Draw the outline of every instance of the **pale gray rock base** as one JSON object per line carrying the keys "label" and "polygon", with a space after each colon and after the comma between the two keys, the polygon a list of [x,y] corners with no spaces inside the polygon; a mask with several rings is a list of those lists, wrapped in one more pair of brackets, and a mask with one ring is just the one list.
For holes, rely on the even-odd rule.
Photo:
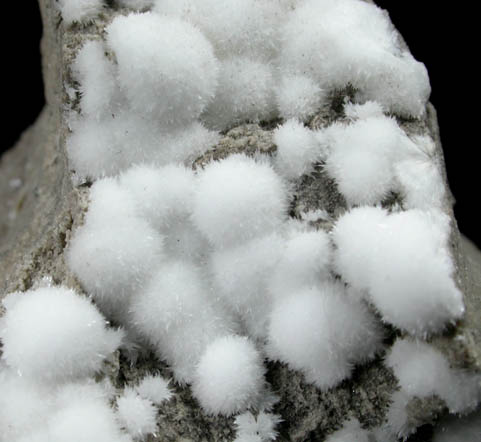
{"label": "pale gray rock base", "polygon": [[[44,24],[44,36],[42,44],[47,105],[35,125],[25,132],[17,146],[1,158],[0,169],[0,296],[13,291],[25,291],[49,277],[54,284],[63,284],[83,292],[82,288],[65,264],[64,251],[76,227],[82,223],[88,202],[88,186],[73,187],[65,151],[65,141],[68,131],[63,116],[64,110],[75,109],[78,103],[66,90],[75,86],[71,79],[69,67],[75,53],[87,38],[101,38],[103,25],[119,12],[108,7],[99,21],[88,25],[66,28],[60,23],[54,0],[40,0]],[[351,379],[328,392],[322,392],[304,381],[303,376],[278,363],[268,363],[267,379],[280,400],[272,410],[283,418],[278,441],[321,441],[351,417],[356,417],[366,429],[382,424],[392,394],[397,388],[397,381],[380,357],[369,364],[357,367]],[[445,335],[432,342],[445,353],[453,366],[481,370],[481,254],[474,246],[460,236],[452,211],[452,197],[447,197],[444,210],[452,217],[451,249],[457,266],[456,280],[464,292],[467,311],[466,317]],[[149,441],[231,441],[234,437],[233,419],[206,416],[191,395],[189,388],[176,386],[174,398],[159,409],[159,433]],[[330,215],[330,219],[317,222],[318,228],[331,229],[333,221],[346,210],[345,203],[335,186],[318,167],[312,175],[303,177],[296,185],[290,208],[291,217],[299,217],[307,210],[323,209]],[[277,149],[272,140],[272,131],[277,122],[246,124],[228,130],[220,143],[190,165],[196,168],[235,152],[244,152],[250,155],[271,154]],[[105,369],[118,388],[142,377],[146,372],[159,371],[167,377],[172,377],[169,369],[152,356],[145,356],[132,366],[123,354],[117,353]],[[434,108],[429,104],[425,120],[399,121],[408,133],[430,134],[437,142],[437,160],[443,165],[442,151]],[[443,403],[435,398],[431,400],[413,401],[409,408],[412,421],[420,425],[433,422],[446,411]],[[320,111],[309,124],[314,129],[343,117],[340,104],[352,90],[334,92],[330,105]],[[430,441],[431,430],[425,426],[411,441]],[[398,332],[386,326],[386,347],[392,343]],[[392,195],[383,203],[387,207],[400,202],[399,195]]]}

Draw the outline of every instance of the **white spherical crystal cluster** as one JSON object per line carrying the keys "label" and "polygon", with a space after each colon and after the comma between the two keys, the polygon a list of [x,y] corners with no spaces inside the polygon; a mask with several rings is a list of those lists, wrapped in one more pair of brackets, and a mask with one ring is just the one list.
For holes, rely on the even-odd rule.
{"label": "white spherical crystal cluster", "polygon": [[23,294],[15,293],[8,295],[3,302],[8,311],[2,319],[2,328],[0,334],[3,344],[3,353],[2,357],[6,364],[21,375],[52,382],[87,377],[100,370],[103,359],[113,352],[121,344],[122,332],[106,329],[107,324],[104,318],[90,301],[71,290],[60,288],[46,287]]}
{"label": "white spherical crystal cluster", "polygon": [[[113,6],[121,11],[106,26],[101,40],[86,40],[78,52],[71,69],[79,101],[65,116],[71,132],[66,142],[74,183],[89,186],[89,204],[84,221],[68,239],[66,261],[88,299],[68,288],[48,286],[8,295],[3,302],[6,312],[0,323],[3,352],[0,362],[0,430],[7,427],[5,441],[60,441],[66,440],[103,442],[140,440],[158,432],[157,408],[172,397],[168,381],[153,373],[120,392],[94,380],[103,370],[103,364],[119,347],[148,349],[169,366],[175,383],[188,384],[205,414],[235,416],[236,441],[274,441],[280,417],[269,412],[265,359],[284,363],[322,391],[331,390],[350,377],[357,366],[384,356],[384,323],[403,334],[388,352],[384,363],[392,369],[400,385],[383,425],[371,434],[354,417],[346,416],[345,426],[329,436],[327,441],[386,441],[411,434],[406,408],[410,399],[438,395],[453,414],[474,410],[481,397],[478,377],[450,367],[446,358],[424,341],[463,317],[464,306],[449,248],[450,220],[444,213],[446,191],[433,140],[428,136],[410,136],[401,122],[423,117],[430,90],[426,69],[409,54],[386,14],[372,3],[359,0],[116,0]],[[235,153],[200,165],[195,161],[207,151],[215,153],[222,132],[240,124],[280,120],[272,135],[274,153]],[[346,210],[334,213],[313,209],[292,220],[297,182],[321,176],[332,184]],[[61,0],[58,5],[66,28],[84,26],[109,6],[100,1]],[[314,115],[333,109],[333,97],[350,90],[335,117],[315,130],[307,124]],[[124,330],[111,328],[102,315]]]}
{"label": "white spherical crystal cluster", "polygon": [[60,287],[45,286],[24,293],[16,292],[8,295],[3,301],[6,312],[0,322],[0,335],[3,345],[3,351],[0,368],[0,416],[1,440],[10,441],[34,440],[29,438],[35,436],[38,441],[62,442],[66,437],[75,441],[112,442],[116,441],[131,442],[131,438],[119,430],[116,415],[110,406],[107,389],[93,382],[93,377],[102,371],[104,362],[121,344],[124,335],[122,331],[109,328],[106,320],[88,298],[81,296],[71,289]]}
{"label": "white spherical crystal cluster", "polygon": [[414,335],[423,336],[441,331],[450,322],[460,318],[465,311],[462,296],[453,279],[454,268],[447,249],[449,228],[449,219],[441,213],[412,210],[390,214],[378,207],[362,207],[351,210],[337,221],[332,237],[337,247],[334,260],[336,268],[352,286],[360,290],[366,290],[368,299],[375,305],[385,321]]}
{"label": "white spherical crystal cluster", "polygon": [[277,303],[269,318],[268,337],[268,353],[271,358],[286,362],[293,368],[303,371],[308,381],[314,383],[323,391],[333,387],[349,376],[354,364],[371,359],[379,348],[382,340],[382,334],[372,316],[358,299],[352,298],[347,294],[341,284],[331,282],[294,291],[287,297]]}

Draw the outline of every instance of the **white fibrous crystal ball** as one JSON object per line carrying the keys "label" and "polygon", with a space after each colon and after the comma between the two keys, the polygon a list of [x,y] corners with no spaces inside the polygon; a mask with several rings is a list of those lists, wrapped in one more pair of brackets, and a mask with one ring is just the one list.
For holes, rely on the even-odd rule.
{"label": "white fibrous crystal ball", "polygon": [[329,176],[335,179],[339,189],[349,205],[369,205],[379,203],[392,191],[396,189],[395,173],[394,166],[397,160],[406,156],[406,152],[408,140],[394,119],[383,117],[371,117],[359,120],[349,125],[335,124],[326,129],[326,133],[330,149],[326,160],[325,169]]}
{"label": "white fibrous crystal ball", "polygon": [[131,295],[143,285],[157,265],[162,256],[162,237],[143,220],[134,219],[120,225],[100,228],[96,226],[85,225],[76,235],[70,246],[67,257],[69,265],[75,273],[84,287],[96,300],[107,313],[115,316],[115,312],[125,307]]}
{"label": "white fibrous crystal ball", "polygon": [[[8,368],[3,363],[0,367],[0,426],[4,440],[23,440],[22,437],[29,442],[29,437],[44,423],[52,409],[52,395],[51,386],[39,385],[32,379],[26,376],[22,376],[18,373],[16,368]],[[49,442],[47,437],[41,439],[39,436],[39,442]]]}
{"label": "white fibrous crystal ball", "polygon": [[121,176],[120,182],[122,187],[130,191],[141,215],[155,227],[159,228],[180,222],[189,215],[192,209],[196,181],[193,171],[179,165],[170,165],[159,168],[145,165],[140,165],[130,169]]}
{"label": "white fibrous crystal ball", "polygon": [[277,234],[271,234],[260,238],[256,238],[244,244],[234,247],[214,251],[211,256],[210,268],[216,289],[216,294],[234,313],[240,317],[249,334],[254,337],[262,339],[265,335],[267,316],[271,308],[271,297],[267,289],[269,277],[281,255],[284,244],[282,238]]}
{"label": "white fibrous crystal ball", "polygon": [[124,318],[129,306],[130,298],[134,292],[143,286],[157,267],[163,255],[163,237],[147,221],[137,215],[133,196],[113,179],[99,180],[93,187],[91,194],[91,204],[87,213],[85,224],[79,228],[67,251],[67,263],[84,287],[93,297],[104,313],[116,319]]}
{"label": "white fibrous crystal ball", "polygon": [[108,329],[105,319],[88,299],[80,296],[71,289],[47,287],[23,293],[10,294],[5,301],[7,311],[2,323],[1,337],[3,344],[3,358],[8,365],[23,375],[38,379],[54,382],[94,375],[101,367],[103,360],[118,348],[122,339],[122,332]]}
{"label": "white fibrous crystal ball", "polygon": [[148,375],[141,380],[139,384],[134,387],[134,389],[138,395],[145,399],[151,400],[153,404],[159,405],[165,401],[167,401],[172,397],[172,393],[169,387],[169,381],[160,376],[152,375]]}
{"label": "white fibrous crystal ball", "polygon": [[54,405],[56,409],[49,418],[47,427],[48,435],[46,441],[53,442],[60,442],[66,439],[76,442],[133,442],[133,439],[119,429],[118,417],[110,405],[108,398],[98,384],[90,383],[72,383],[60,388],[55,399]]}
{"label": "white fibrous crystal ball", "polygon": [[269,290],[273,297],[277,299],[288,295],[301,287],[313,287],[321,281],[329,276],[330,267],[330,263],[332,256],[330,241],[328,234],[321,230],[316,231],[312,230],[300,230],[292,233],[285,243],[281,254],[269,279]]}
{"label": "white fibrous crystal ball", "polygon": [[144,335],[152,337],[152,343],[161,340],[173,329],[191,321],[198,311],[205,309],[207,301],[203,288],[203,282],[199,270],[187,263],[173,261],[161,266],[150,281],[145,290],[140,293],[133,302],[132,310],[135,323],[143,331]]}
{"label": "white fibrous crystal ball", "polygon": [[348,296],[340,283],[325,283],[318,287],[305,288],[279,301],[271,313],[268,331],[268,352],[271,358],[288,363],[291,368],[303,371],[309,382],[313,382],[321,389],[331,388],[350,375],[354,363],[373,357],[380,348],[382,337],[374,318],[358,300]]}
{"label": "white fibrous crystal ball", "polygon": [[279,415],[271,414],[261,410],[255,417],[251,412],[246,412],[238,415],[235,419],[235,425],[237,430],[235,442],[254,440],[258,436],[260,441],[269,441],[277,439],[278,434],[275,428],[282,420]]}
{"label": "white fibrous crystal ball", "polygon": [[459,368],[452,368],[447,358],[437,349],[424,342],[405,338],[396,340],[386,357],[386,365],[392,368],[401,388],[402,393],[410,398],[416,397],[421,398],[435,395],[444,400],[451,413],[468,413],[474,411],[481,398],[481,390],[480,386],[481,376],[476,373],[471,373]]}
{"label": "white fibrous crystal ball", "polygon": [[455,270],[448,251],[449,218],[438,211],[426,212],[415,210],[390,214],[380,208],[363,208],[354,209],[339,219],[333,233],[333,238],[336,245],[335,261],[336,269],[350,284],[361,290],[366,289],[370,299],[386,321],[415,335],[422,335],[442,331],[448,323],[455,321],[464,314],[464,306],[462,296],[452,277]]}
{"label": "white fibrous crystal ball", "polygon": [[199,363],[193,385],[193,392],[203,407],[208,413],[229,415],[243,410],[254,404],[262,392],[264,381],[264,368],[261,356],[251,341],[244,337],[234,336],[227,336],[218,339],[208,346]]}
{"label": "white fibrous crystal ball", "polygon": [[407,115],[419,116],[423,114],[430,91],[429,81],[425,67],[403,49],[388,17],[381,9],[372,4],[356,0],[310,0],[301,3],[292,13],[291,17],[285,24],[282,31],[281,68],[287,73],[307,75],[316,80],[321,88],[330,89],[342,88],[350,84],[360,91],[359,95],[365,100],[376,100],[394,111]]}
{"label": "white fibrous crystal ball", "polygon": [[202,117],[208,126],[215,129],[222,130],[244,121],[257,122],[270,119],[275,116],[276,112],[273,87],[274,79],[271,67],[267,64],[244,57],[232,57],[222,62],[220,67],[219,84],[214,99],[206,109]]}
{"label": "white fibrous crystal ball", "polygon": [[287,120],[292,119],[296,119],[300,121],[304,121],[313,116],[327,100],[325,92],[321,89],[317,83],[307,76],[299,75],[287,75],[282,78],[276,92],[276,100],[280,116]]}
{"label": "white fibrous crystal ball", "polygon": [[108,176],[115,176],[133,165],[144,164],[151,164],[159,167],[174,164],[180,164],[188,159],[202,154],[210,147],[216,144],[219,138],[216,132],[208,130],[198,122],[194,122],[185,127],[167,131],[154,121],[142,117],[130,111],[123,110],[101,121],[90,118],[73,118],[70,124],[73,131],[67,141],[67,148],[72,167],[81,181],[92,180]]}
{"label": "white fibrous crystal ball", "polygon": [[157,429],[157,424],[156,420],[157,416],[157,410],[151,401],[140,396],[133,390],[129,388],[126,388],[121,396],[117,400],[117,410],[118,418],[122,427],[134,438],[141,438],[154,433]]}
{"label": "white fibrous crystal ball", "polygon": [[289,179],[297,179],[304,174],[311,172],[315,163],[324,159],[322,146],[312,131],[307,128],[301,123],[295,119],[291,119],[275,130],[273,136],[273,141],[277,144],[276,163],[276,169],[284,176]]}
{"label": "white fibrous crystal ball", "polygon": [[423,210],[429,210],[433,208],[441,210],[447,199],[447,191],[442,174],[440,165],[436,153],[436,145],[433,139],[428,136],[418,136],[413,138],[413,142],[410,146],[410,154],[400,162],[395,165],[396,178],[400,185],[400,191],[403,197],[403,204],[405,208],[410,209],[416,208]]}
{"label": "white fibrous crystal ball", "polygon": [[222,295],[226,298],[227,302],[237,310],[254,310],[259,301],[268,278],[282,253],[284,242],[278,234],[271,234],[248,242],[235,247],[219,250],[212,253],[210,265],[214,280]]}
{"label": "white fibrous crystal ball", "polygon": [[170,364],[176,378],[180,382],[191,382],[197,363],[205,348],[214,340],[229,333],[232,329],[231,321],[226,315],[222,307],[210,299],[201,273],[198,268],[188,262],[178,261],[170,261],[160,266],[148,285],[133,299],[130,307],[131,319],[130,324],[144,336],[154,347],[159,356],[166,360]]}
{"label": "white fibrous crystal ball", "polygon": [[72,167],[76,173],[83,181],[99,179],[108,176],[115,176],[132,164],[155,159],[154,153],[159,149],[159,144],[162,132],[150,122],[130,112],[120,111],[100,121],[92,118],[73,118],[70,122],[72,133],[67,140],[66,145]]}
{"label": "white fibrous crystal ball", "polygon": [[89,195],[89,204],[84,225],[94,228],[104,228],[111,220],[113,224],[127,223],[132,220],[141,219],[137,214],[135,195],[119,185],[119,180],[116,178],[107,178],[96,181],[92,186]]}
{"label": "white fibrous crystal ball", "polygon": [[268,164],[258,162],[244,155],[232,155],[226,159],[209,164],[199,176],[198,186],[195,198],[192,219],[197,228],[215,245],[222,248],[228,245],[240,244],[247,240],[269,233],[281,225],[285,217],[286,203],[286,194],[284,185],[280,178]]}
{"label": "white fibrous crystal ball", "polygon": [[115,110],[116,105],[120,104],[121,99],[115,79],[116,71],[114,64],[105,56],[106,51],[103,42],[91,40],[86,42],[78,52],[72,67],[73,72],[80,84],[81,104],[82,114],[91,118],[98,120],[105,117],[111,112]]}
{"label": "white fibrous crystal ball", "polygon": [[218,63],[213,53],[212,45],[198,29],[179,19],[151,13],[117,16],[107,28],[107,43],[114,50],[118,63],[118,76],[121,87],[126,95],[132,110],[142,115],[153,117],[160,123],[169,126],[177,126],[192,122],[197,118],[214,95],[217,83]]}

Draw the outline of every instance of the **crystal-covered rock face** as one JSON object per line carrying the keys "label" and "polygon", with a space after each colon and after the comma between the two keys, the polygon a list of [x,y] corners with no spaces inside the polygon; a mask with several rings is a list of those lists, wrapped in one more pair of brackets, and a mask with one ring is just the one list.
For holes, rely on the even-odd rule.
{"label": "crystal-covered rock face", "polygon": [[[43,46],[48,106],[37,123],[1,165],[0,195],[9,209],[2,219],[1,266],[4,316],[0,320],[3,353],[0,368],[0,426],[11,441],[36,438],[55,441],[78,434],[90,421],[88,440],[256,440],[375,440],[381,442],[410,437],[423,423],[434,423],[443,413],[471,413],[480,402],[479,273],[457,231],[445,175],[435,112],[427,101],[431,90],[424,65],[413,59],[385,13],[370,2],[358,0],[138,1],[89,2],[41,0],[45,31]],[[13,178],[22,185],[7,188]]]}

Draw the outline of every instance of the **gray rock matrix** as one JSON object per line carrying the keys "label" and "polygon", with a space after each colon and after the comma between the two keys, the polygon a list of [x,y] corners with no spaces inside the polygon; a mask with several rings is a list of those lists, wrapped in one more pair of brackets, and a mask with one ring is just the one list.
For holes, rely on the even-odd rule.
{"label": "gray rock matrix", "polygon": [[[42,42],[43,70],[47,104],[34,125],[24,133],[17,146],[2,157],[0,167],[0,297],[12,291],[24,291],[33,287],[44,277],[50,278],[54,284],[62,284],[83,291],[65,263],[64,252],[76,227],[82,223],[88,202],[89,185],[75,187],[72,182],[64,143],[69,132],[64,117],[65,111],[79,106],[75,96],[67,92],[74,86],[70,69],[73,58],[86,39],[101,39],[105,25],[123,10],[108,7],[96,22],[85,25],[62,26],[55,0],[39,0],[44,24],[44,33]],[[321,441],[351,417],[357,418],[366,429],[382,424],[392,394],[398,387],[393,373],[383,365],[382,358],[356,369],[352,378],[328,392],[322,392],[305,382],[302,375],[279,363],[269,362],[267,379],[280,400],[273,409],[283,420],[279,427],[279,441]],[[443,209],[452,219],[450,246],[456,266],[456,281],[464,294],[467,313],[462,321],[442,336],[432,341],[448,358],[453,367],[481,371],[481,259],[478,251],[460,236],[453,213],[453,198],[448,196]],[[228,441],[234,438],[233,418],[206,416],[192,397],[188,388],[175,387],[175,398],[159,408],[159,433],[150,437],[150,441]],[[244,152],[248,154],[275,152],[276,147],[272,140],[272,131],[279,122],[275,121],[259,124],[245,124],[229,129],[218,144],[191,165],[195,168],[235,152]],[[299,180],[291,206],[291,216],[298,217],[306,210],[324,209],[335,219],[346,210],[346,206],[334,183],[319,170]],[[169,368],[151,356],[144,357],[133,367],[119,352],[108,364],[109,375],[118,388],[154,369],[170,378]],[[398,121],[409,134],[428,134],[436,141],[438,162],[444,164],[435,109],[429,103],[424,120]],[[410,418],[418,425],[433,423],[447,411],[444,402],[434,397],[430,399],[414,400],[409,407]],[[332,94],[329,106],[321,110],[309,123],[311,128],[318,128],[343,117],[342,108],[343,99],[353,91],[343,90]],[[399,332],[386,329],[386,345],[391,343]],[[411,440],[429,440],[429,432],[413,436]],[[383,203],[387,207],[396,203],[398,196],[393,195]],[[330,221],[318,221],[320,228],[330,229]]]}

